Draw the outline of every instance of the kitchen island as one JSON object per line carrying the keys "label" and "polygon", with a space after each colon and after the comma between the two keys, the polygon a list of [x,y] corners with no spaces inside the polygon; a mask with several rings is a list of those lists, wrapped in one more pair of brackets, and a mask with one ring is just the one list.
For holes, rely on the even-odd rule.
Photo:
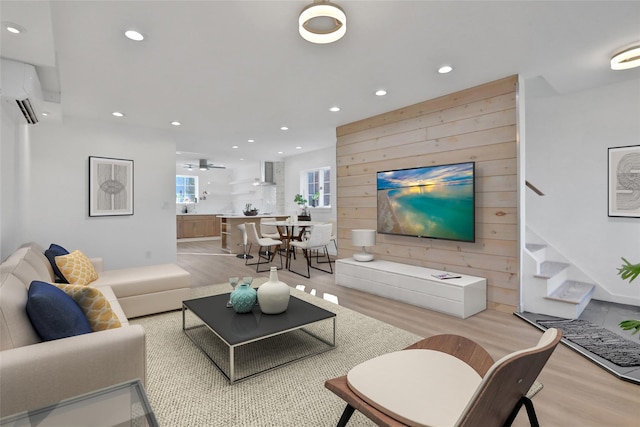
{"label": "kitchen island", "polygon": [[277,220],[285,220],[289,215],[259,215],[255,216],[235,215],[219,215],[220,224],[221,246],[222,250],[226,251],[232,254],[238,254],[242,253],[243,245],[242,233],[237,226],[244,223],[251,222],[256,224],[256,230],[260,233],[259,223],[262,218],[274,218]]}
{"label": "kitchen island", "polygon": [[219,222],[217,218],[217,214],[180,213],[176,215],[176,223],[177,239],[193,238],[214,237],[220,236],[220,231]]}

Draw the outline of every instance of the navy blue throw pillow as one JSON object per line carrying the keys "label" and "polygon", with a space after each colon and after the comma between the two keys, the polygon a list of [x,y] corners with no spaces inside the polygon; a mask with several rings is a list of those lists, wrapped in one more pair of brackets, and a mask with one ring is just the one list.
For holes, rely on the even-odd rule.
{"label": "navy blue throw pillow", "polygon": [[74,300],[63,291],[55,286],[45,282],[33,281],[29,288],[26,309],[29,318],[34,328],[42,340],[47,341],[83,334],[91,332],[91,328],[87,319],[82,310]]}
{"label": "navy blue throw pillow", "polygon": [[70,253],[66,249],[56,244],[51,243],[49,249],[45,250],[45,255],[49,261],[51,265],[55,275],[59,280],[55,281],[62,283],[67,283],[67,281],[62,274],[57,266],[55,262],[55,257],[58,256],[67,255]]}

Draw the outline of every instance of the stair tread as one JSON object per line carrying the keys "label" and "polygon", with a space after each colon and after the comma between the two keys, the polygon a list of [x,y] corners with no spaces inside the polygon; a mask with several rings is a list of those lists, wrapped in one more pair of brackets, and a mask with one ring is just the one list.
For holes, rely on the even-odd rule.
{"label": "stair tread", "polygon": [[556,290],[545,298],[555,300],[576,304],[580,303],[593,292],[595,285],[593,284],[569,280],[560,285]]}
{"label": "stair tread", "polygon": [[544,244],[526,243],[528,244],[525,244],[526,249],[530,251],[531,252],[535,252],[546,248],[548,246]]}
{"label": "stair tread", "polygon": [[539,274],[535,275],[537,277],[550,278],[559,273],[568,267],[570,267],[568,263],[557,262],[553,261],[544,261],[540,266],[540,270]]}

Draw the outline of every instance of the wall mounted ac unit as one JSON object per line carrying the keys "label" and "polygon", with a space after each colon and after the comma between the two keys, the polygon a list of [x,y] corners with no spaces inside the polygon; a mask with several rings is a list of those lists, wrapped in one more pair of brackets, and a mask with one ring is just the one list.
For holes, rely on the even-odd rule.
{"label": "wall mounted ac unit", "polygon": [[28,124],[35,124],[39,121],[38,117],[42,109],[43,98],[41,86],[34,66],[32,65],[2,58],[0,65],[0,72],[1,78],[0,93],[3,99],[15,103],[26,120]]}

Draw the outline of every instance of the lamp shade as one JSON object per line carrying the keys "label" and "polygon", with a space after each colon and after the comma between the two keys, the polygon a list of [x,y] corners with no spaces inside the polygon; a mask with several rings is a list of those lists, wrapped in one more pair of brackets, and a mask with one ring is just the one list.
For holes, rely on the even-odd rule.
{"label": "lamp shade", "polygon": [[366,247],[374,246],[376,242],[376,230],[368,229],[353,229],[352,232],[352,245],[362,247],[362,251],[353,255],[353,258],[357,261],[369,261],[373,260],[373,255],[366,251]]}
{"label": "lamp shade", "polygon": [[376,230],[368,229],[353,229],[352,232],[352,243],[354,246],[365,247],[370,246],[374,246],[376,242]]}

